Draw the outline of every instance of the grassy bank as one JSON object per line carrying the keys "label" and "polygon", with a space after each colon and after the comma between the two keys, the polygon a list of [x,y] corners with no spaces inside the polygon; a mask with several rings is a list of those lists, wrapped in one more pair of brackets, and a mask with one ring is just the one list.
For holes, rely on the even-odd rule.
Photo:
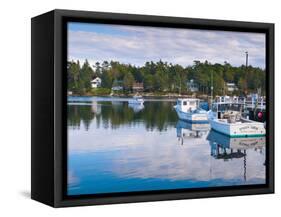
{"label": "grassy bank", "polygon": [[[135,92],[127,91],[113,91],[112,93],[111,89],[105,88],[95,88],[97,89],[92,89],[92,90],[83,94],[77,94],[73,93],[72,96],[107,96],[126,97],[131,97],[137,94]],[[143,92],[137,93],[140,95],[144,97],[165,97],[169,98],[188,97],[194,97],[203,99],[207,99],[208,97],[208,95],[200,93],[192,93],[194,94],[188,93],[182,93],[182,94],[171,92],[156,91],[152,92]]]}

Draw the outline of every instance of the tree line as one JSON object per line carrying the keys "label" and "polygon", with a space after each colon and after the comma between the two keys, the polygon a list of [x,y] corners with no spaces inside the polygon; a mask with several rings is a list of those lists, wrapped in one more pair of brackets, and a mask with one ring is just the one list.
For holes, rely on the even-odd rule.
{"label": "tree line", "polygon": [[124,64],[117,61],[109,61],[97,62],[92,67],[86,59],[82,65],[77,61],[69,61],[67,65],[68,75],[68,90],[76,94],[81,95],[92,92],[91,84],[91,80],[96,77],[100,77],[102,81],[101,87],[109,90],[114,86],[118,85],[123,87],[124,91],[131,91],[135,82],[143,83],[145,92],[161,92],[174,93],[191,94],[187,88],[187,81],[193,79],[198,86],[198,92],[201,94],[210,94],[212,85],[214,95],[230,94],[227,91],[226,83],[234,83],[238,89],[232,94],[243,95],[253,92],[265,93],[265,71],[257,67],[242,65],[238,67],[225,62],[222,64],[217,63],[213,64],[207,61],[203,62],[198,61],[194,61],[193,65],[185,67],[178,64],[167,63],[160,60],[156,62],[151,61],[146,63],[142,66],[137,66],[129,64]]}

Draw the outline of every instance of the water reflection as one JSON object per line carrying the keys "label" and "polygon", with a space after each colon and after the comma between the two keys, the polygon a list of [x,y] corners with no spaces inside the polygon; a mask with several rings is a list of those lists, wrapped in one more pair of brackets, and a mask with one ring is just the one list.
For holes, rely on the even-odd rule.
{"label": "water reflection", "polygon": [[87,131],[91,122],[95,120],[97,123],[97,128],[102,127],[107,128],[118,129],[122,125],[134,125],[141,122],[145,124],[147,130],[152,130],[165,131],[170,126],[174,126],[177,119],[176,114],[172,106],[174,102],[165,102],[161,101],[151,102],[145,102],[144,105],[130,105],[126,102],[114,101],[102,101],[100,102],[94,101],[91,103],[87,103],[83,104],[79,103],[68,103],[68,127],[75,128],[79,129],[81,125],[85,125],[84,126]]}
{"label": "water reflection", "polygon": [[227,136],[212,130],[209,134],[207,138],[207,139],[210,143],[211,149],[211,155],[218,159],[218,158],[225,159],[231,159],[233,155],[233,157],[237,157],[241,156],[245,156],[240,154],[235,155],[235,151],[237,153],[242,151],[244,152],[244,154],[247,149],[253,149],[256,151],[260,152],[260,154],[264,154],[266,141],[265,137],[251,137],[231,138]]}
{"label": "water reflection", "polygon": [[173,102],[153,101],[146,101],[142,110],[135,110],[123,101],[95,101],[87,102],[69,103],[68,108],[68,193],[72,195],[151,190],[221,186],[257,184],[265,183],[265,138],[242,138],[230,139],[209,130],[209,124],[192,124],[178,120],[173,108]]}
{"label": "water reflection", "polygon": [[250,150],[255,152],[259,154],[264,160],[259,162],[260,164],[265,165],[265,150],[266,140],[264,136],[263,137],[231,138],[227,136],[212,130],[209,132],[207,139],[209,141],[211,150],[211,156],[218,160],[221,159],[224,161],[227,161],[235,159],[242,158],[243,160],[243,175],[245,182],[247,179],[247,151]]}
{"label": "water reflection", "polygon": [[135,113],[139,112],[144,109],[144,104],[128,104],[128,105]]}
{"label": "water reflection", "polygon": [[176,125],[176,132],[178,140],[182,146],[184,143],[184,141],[190,142],[192,140],[190,139],[199,138],[197,139],[202,138],[207,135],[208,130],[209,132],[210,126],[208,123],[192,123],[181,120],[179,120]]}

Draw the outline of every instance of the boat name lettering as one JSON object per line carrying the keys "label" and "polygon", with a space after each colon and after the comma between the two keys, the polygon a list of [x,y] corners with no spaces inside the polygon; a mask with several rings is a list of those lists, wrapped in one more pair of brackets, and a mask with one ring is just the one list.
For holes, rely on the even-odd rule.
{"label": "boat name lettering", "polygon": [[243,126],[245,127],[240,127],[239,130],[244,130],[249,129],[258,130],[258,127],[254,126]]}

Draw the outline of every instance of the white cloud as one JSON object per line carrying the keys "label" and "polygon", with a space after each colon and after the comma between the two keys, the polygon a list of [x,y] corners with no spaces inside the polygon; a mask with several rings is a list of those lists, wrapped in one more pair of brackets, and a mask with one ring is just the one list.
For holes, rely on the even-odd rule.
{"label": "white cloud", "polygon": [[207,60],[213,63],[222,63],[225,61],[237,66],[241,65],[245,63],[245,51],[249,51],[249,63],[254,66],[265,68],[265,35],[260,33],[249,33],[202,30],[180,29],[165,28],[112,25],[107,25],[108,27],[120,32],[120,34],[112,34],[105,32],[95,31],[94,25],[92,31],[69,30],[68,47],[68,59],[78,59],[83,60],[87,58],[92,64],[96,61],[111,60],[115,60],[126,63],[138,65],[142,65],[147,61],[158,61],[159,59],[176,64],[180,64],[184,66],[191,65],[195,59],[203,61]]}

